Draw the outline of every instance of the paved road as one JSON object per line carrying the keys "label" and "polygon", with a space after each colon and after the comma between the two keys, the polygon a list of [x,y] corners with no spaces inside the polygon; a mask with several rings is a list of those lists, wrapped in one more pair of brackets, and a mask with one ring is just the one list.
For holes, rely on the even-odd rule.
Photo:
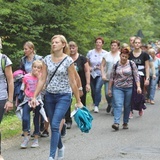
{"label": "paved road", "polygon": [[[138,117],[138,112],[134,112],[134,118],[130,120],[129,126],[129,130],[124,130],[120,126],[120,130],[116,132],[112,130],[111,126],[113,122],[113,116],[105,112],[105,105],[102,105],[98,114],[93,113],[94,120],[93,121],[93,126],[92,130],[88,133],[82,133],[77,127],[74,122],[71,130],[67,130],[67,135],[63,139],[64,144],[66,148],[65,153],[65,160],[160,160],[160,97],[160,90],[157,90],[156,97],[155,101],[156,101],[155,105],[147,104],[147,108],[143,117]],[[2,142],[2,153],[5,160],[47,160],[49,152],[49,144],[50,138],[40,138],[39,142],[41,147],[34,149],[29,147],[26,149],[20,149],[21,137],[19,136],[6,141]]]}

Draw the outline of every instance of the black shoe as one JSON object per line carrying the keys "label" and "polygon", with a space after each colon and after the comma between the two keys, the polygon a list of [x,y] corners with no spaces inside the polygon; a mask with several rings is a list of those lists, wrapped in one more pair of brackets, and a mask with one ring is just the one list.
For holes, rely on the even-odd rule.
{"label": "black shoe", "polygon": [[70,122],[65,123],[67,124],[67,129],[71,129],[72,123]]}
{"label": "black shoe", "polygon": [[44,122],[41,122],[40,126],[40,130],[41,132],[44,131]]}
{"label": "black shoe", "polygon": [[116,130],[117,132],[119,129],[119,124],[114,123],[112,126],[112,128]]}
{"label": "black shoe", "polygon": [[46,130],[44,130],[41,135],[41,137],[49,137],[49,132]]}
{"label": "black shoe", "polygon": [[67,124],[64,123],[61,131],[61,137],[65,137],[66,133]]}
{"label": "black shoe", "polygon": [[113,107],[109,104],[106,110],[107,114],[108,113],[111,111],[111,107]]}
{"label": "black shoe", "polygon": [[123,125],[123,129],[129,129],[129,128],[127,123],[124,123]]}
{"label": "black shoe", "polygon": [[[28,131],[28,136],[30,136],[30,131]],[[24,133],[22,133],[21,136],[24,137]]]}
{"label": "black shoe", "polygon": [[[34,137],[35,135],[34,131],[31,135],[31,137]],[[39,133],[38,136],[41,137],[41,133]]]}
{"label": "black shoe", "polygon": [[34,137],[34,133],[33,134],[32,132],[31,137]]}

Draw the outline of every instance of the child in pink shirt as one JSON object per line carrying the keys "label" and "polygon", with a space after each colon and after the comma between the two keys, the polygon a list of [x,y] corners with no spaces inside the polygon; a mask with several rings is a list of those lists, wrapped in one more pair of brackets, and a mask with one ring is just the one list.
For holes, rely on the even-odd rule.
{"label": "child in pink shirt", "polygon": [[[34,140],[31,146],[33,148],[35,148],[39,146],[38,140],[39,130],[39,118],[42,107],[41,109],[41,99],[40,94],[38,97],[40,98],[37,98],[37,105],[35,109],[34,109],[30,106],[30,102],[32,98],[38,82],[38,80],[41,75],[42,65],[42,61],[38,60],[35,60],[32,65],[32,69],[31,73],[29,73],[24,76],[22,85],[24,88],[24,92],[25,96],[23,101],[17,108],[17,112],[16,110],[17,114],[19,110],[21,110],[22,126],[24,137],[23,141],[21,145],[21,148],[27,148],[29,140],[28,133],[28,128],[30,121],[30,111],[33,111],[34,113],[34,121],[33,119],[34,125]],[[44,113],[45,115],[45,112]]]}

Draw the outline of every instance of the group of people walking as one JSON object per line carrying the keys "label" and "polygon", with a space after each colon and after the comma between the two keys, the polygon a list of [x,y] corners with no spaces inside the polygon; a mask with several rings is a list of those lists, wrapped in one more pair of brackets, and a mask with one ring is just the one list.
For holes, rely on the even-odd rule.
{"label": "group of people walking", "polygon": [[[94,108],[94,112],[97,113],[99,112],[99,106],[102,85],[104,84],[105,94],[106,100],[108,105],[105,111],[113,114],[114,118],[114,122],[112,128],[119,131],[120,120],[123,110],[123,129],[128,129],[129,118],[133,118],[133,111],[137,109],[139,116],[143,115],[146,108],[146,102],[154,105],[154,98],[156,87],[159,77],[159,58],[156,57],[156,52],[155,48],[147,47],[146,51],[142,47],[142,41],[140,37],[134,37],[130,37],[129,44],[125,43],[121,44],[118,40],[112,40],[110,44],[110,53],[102,49],[103,43],[104,45],[104,40],[100,37],[96,39],[95,48],[94,50],[89,51],[87,55],[91,69],[91,89],[93,101]],[[97,63],[95,63],[95,58],[96,60]]]}
{"label": "group of people walking", "polygon": [[[95,49],[89,50],[86,56],[78,53],[78,45],[73,41],[68,43],[66,39],[63,35],[56,35],[51,38],[51,53],[44,57],[40,56],[35,53],[34,44],[29,41],[25,43],[23,47],[25,56],[21,58],[20,68],[24,73],[20,90],[23,91],[24,96],[21,102],[17,104],[16,115],[22,120],[23,140],[20,146],[22,148],[27,148],[29,143],[30,123],[30,112],[32,111],[34,114],[33,122],[34,126],[34,130],[33,134],[34,138],[31,148],[35,148],[39,146],[38,139],[41,128],[41,124],[44,125],[42,132],[48,135],[48,128],[50,123],[51,135],[49,160],[55,160],[56,152],[57,151],[58,160],[64,158],[64,146],[61,139],[61,131],[64,125],[67,125],[67,128],[71,128],[72,123],[71,110],[72,96],[74,95],[76,102],[76,107],[81,107],[86,106],[86,95],[91,89],[91,95],[93,102],[94,112],[98,113],[102,95],[101,94],[102,87],[104,84],[105,96],[108,106],[105,108],[107,113],[112,113],[114,117],[112,128],[117,131],[119,128],[123,107],[124,107],[123,118],[123,129],[128,129],[129,118],[132,118],[133,110],[138,110],[140,116],[142,116],[145,108],[145,95],[146,97],[146,102],[154,104],[155,89],[158,81],[160,61],[156,56],[156,52],[153,48],[148,50],[148,54],[141,49],[142,42],[140,37],[130,37],[130,45],[126,44],[120,45],[119,40],[112,40],[110,44],[110,51],[103,50],[104,40],[101,36],[95,39]],[[13,108],[13,101],[14,85],[11,60],[6,56],[6,60],[4,73],[1,65],[0,74],[0,79],[4,82],[0,86],[2,91],[0,97],[0,108],[2,112],[0,112],[0,119],[1,121],[4,112]],[[138,106],[131,102],[140,99],[140,105]]]}

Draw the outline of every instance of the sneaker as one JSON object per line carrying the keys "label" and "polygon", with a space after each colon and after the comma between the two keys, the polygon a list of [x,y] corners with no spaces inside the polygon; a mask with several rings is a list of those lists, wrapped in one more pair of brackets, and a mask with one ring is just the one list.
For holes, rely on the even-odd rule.
{"label": "sneaker", "polygon": [[58,160],[60,160],[64,158],[64,153],[65,147],[64,146],[60,149],[58,149],[58,153],[57,156]]}
{"label": "sneaker", "polygon": [[49,132],[46,130],[44,130],[41,135],[41,137],[49,137]]}
{"label": "sneaker", "polygon": [[129,129],[128,126],[128,124],[126,123],[123,124],[123,129]]}
{"label": "sneaker", "polygon": [[141,111],[139,111],[139,116],[142,116],[144,114],[143,110]]}
{"label": "sneaker", "polygon": [[[30,131],[28,131],[28,136],[30,136]],[[22,133],[21,136],[24,137],[24,133]]]}
{"label": "sneaker", "polygon": [[99,111],[98,107],[96,105],[94,108],[94,113],[98,113]]}
{"label": "sneaker", "polygon": [[32,144],[31,147],[31,148],[35,148],[39,147],[38,139],[35,139]]}
{"label": "sneaker", "polygon": [[112,128],[116,130],[116,131],[119,130],[119,124],[115,123],[112,125]]}
{"label": "sneaker", "polygon": [[70,122],[65,123],[67,124],[67,129],[71,129],[72,123]]}
{"label": "sneaker", "polygon": [[146,103],[150,103],[150,99],[146,99],[145,102]]}
{"label": "sneaker", "polygon": [[51,157],[50,156],[48,160],[55,160]]}
{"label": "sneaker", "polygon": [[[31,135],[31,137],[34,137],[35,135],[34,131]],[[39,132],[38,136],[41,137],[41,133]]]}
{"label": "sneaker", "polygon": [[129,115],[129,119],[132,119],[133,117],[133,115],[132,110]]}
{"label": "sneaker", "polygon": [[31,137],[34,137],[35,136],[34,131],[31,135]]}
{"label": "sneaker", "polygon": [[25,137],[20,147],[22,148],[20,149],[26,149],[28,145],[29,139],[28,137]]}
{"label": "sneaker", "polygon": [[61,137],[65,137],[66,133],[66,129],[67,125],[68,124],[64,123],[61,131]]}
{"label": "sneaker", "polygon": [[156,103],[152,100],[151,99],[150,104],[154,105]]}
{"label": "sneaker", "polygon": [[106,110],[107,114],[108,113],[111,111],[111,107],[113,107],[109,104]]}

